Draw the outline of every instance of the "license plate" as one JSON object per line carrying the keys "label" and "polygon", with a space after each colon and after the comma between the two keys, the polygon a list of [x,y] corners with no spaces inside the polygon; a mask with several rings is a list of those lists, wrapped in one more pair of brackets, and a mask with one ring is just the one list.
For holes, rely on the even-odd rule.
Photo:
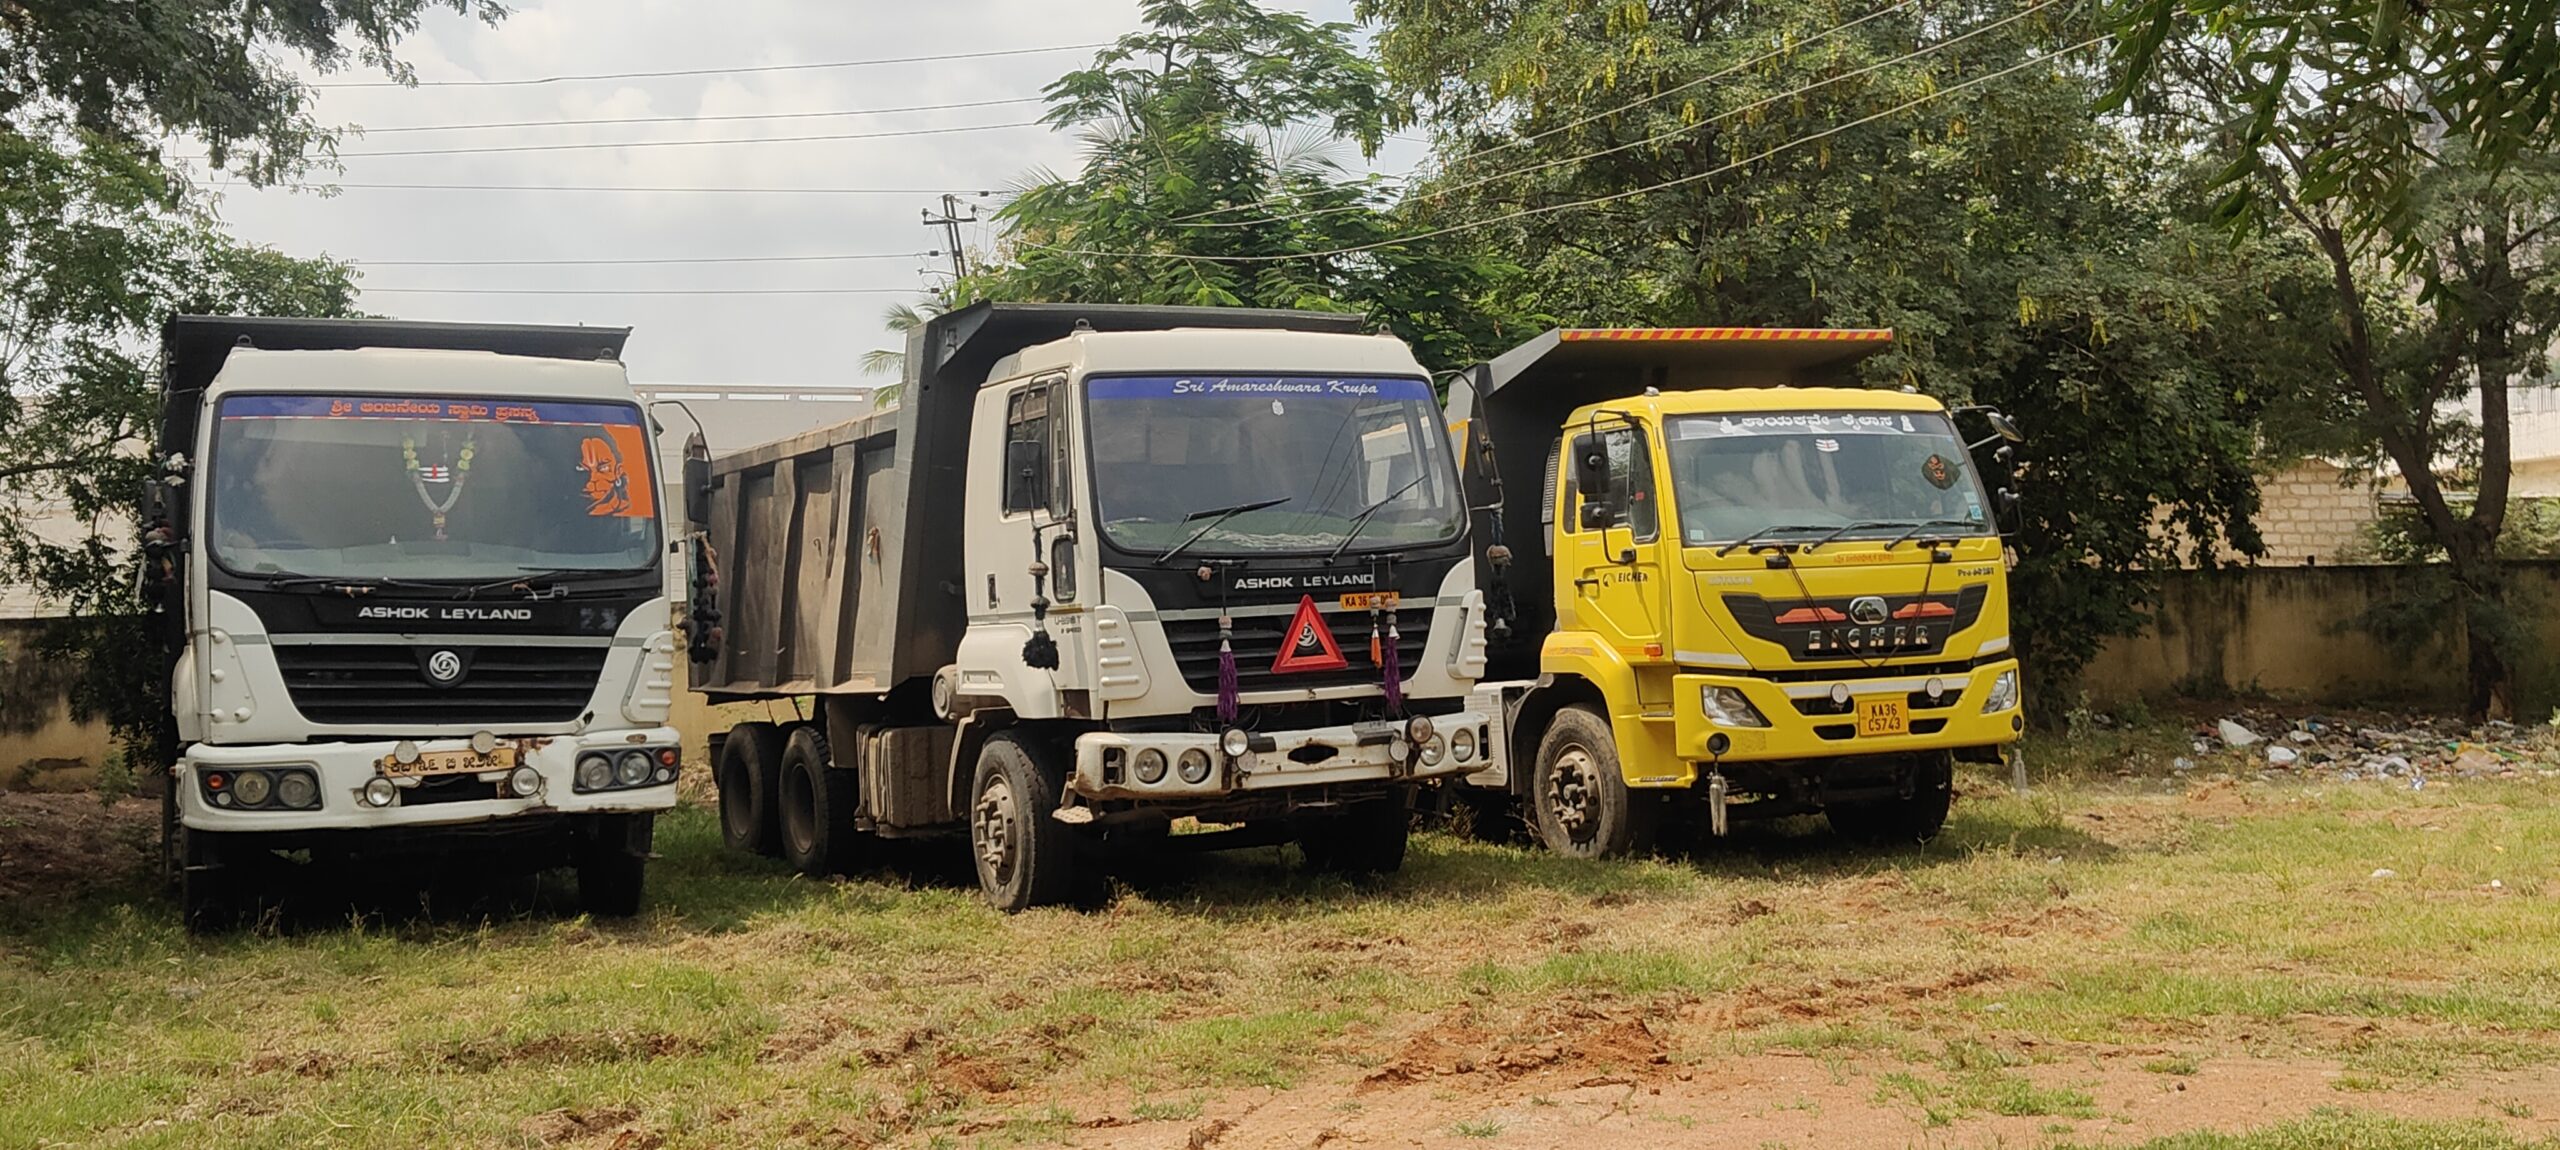
{"label": "license plate", "polygon": [[516,748],[503,745],[485,756],[469,750],[422,752],[417,761],[403,765],[387,755],[378,765],[381,774],[393,777],[421,777],[513,769],[516,759]]}
{"label": "license plate", "polygon": [[1351,593],[1340,596],[1339,603],[1343,610],[1393,609],[1400,605],[1400,592]]}
{"label": "license plate", "polygon": [[1908,733],[1908,717],[1905,700],[1897,699],[1864,700],[1859,703],[1859,734],[1864,737],[1904,735]]}

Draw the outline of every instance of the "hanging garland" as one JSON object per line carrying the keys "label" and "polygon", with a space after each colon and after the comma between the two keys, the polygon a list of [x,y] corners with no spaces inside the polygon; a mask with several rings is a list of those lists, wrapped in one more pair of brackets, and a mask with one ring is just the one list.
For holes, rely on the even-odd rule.
{"label": "hanging garland", "polygon": [[476,436],[467,436],[453,466],[448,489],[441,502],[428,492],[428,482],[419,463],[414,436],[403,435],[403,454],[404,468],[420,498],[430,512],[436,541],[445,541],[447,515],[457,501],[467,481],[476,449]]}

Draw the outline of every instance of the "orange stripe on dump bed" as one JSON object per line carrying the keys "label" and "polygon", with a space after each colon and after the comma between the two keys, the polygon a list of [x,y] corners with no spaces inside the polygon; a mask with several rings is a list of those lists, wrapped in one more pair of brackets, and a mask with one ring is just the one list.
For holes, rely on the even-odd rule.
{"label": "orange stripe on dump bed", "polygon": [[1562,329],[1558,333],[1561,341],[1697,341],[1888,342],[1893,339],[1891,329],[1826,329],[1747,327],[1688,327],[1684,328],[1630,328]]}

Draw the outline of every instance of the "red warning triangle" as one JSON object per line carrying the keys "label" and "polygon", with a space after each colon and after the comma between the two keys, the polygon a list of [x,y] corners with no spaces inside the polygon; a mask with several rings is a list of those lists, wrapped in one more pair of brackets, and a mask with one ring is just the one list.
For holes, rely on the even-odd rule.
{"label": "red warning triangle", "polygon": [[1272,673],[1295,673],[1346,669],[1349,664],[1322,618],[1313,597],[1304,596],[1286,631],[1279,653],[1272,667]]}

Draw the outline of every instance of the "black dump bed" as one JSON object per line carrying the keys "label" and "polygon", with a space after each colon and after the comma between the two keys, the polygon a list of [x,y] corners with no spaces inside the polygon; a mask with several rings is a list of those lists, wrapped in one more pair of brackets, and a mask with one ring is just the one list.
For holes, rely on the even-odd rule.
{"label": "black dump bed", "polygon": [[[1668,391],[1745,387],[1853,385],[1856,362],[1890,345],[1891,332],[1865,329],[1665,328],[1661,329],[1554,329],[1466,373],[1447,394],[1448,417],[1461,436],[1459,452],[1470,507],[1478,510],[1472,526],[1479,581],[1497,611],[1506,595],[1515,609],[1510,634],[1490,642],[1488,679],[1519,679],[1537,676],[1540,645],[1555,623],[1551,547],[1554,451],[1565,418],[1587,404],[1641,395],[1647,387]],[[1498,573],[1483,552],[1497,541],[1509,547],[1513,561]]]}
{"label": "black dump bed", "polygon": [[698,688],[713,697],[737,699],[819,692],[880,693],[929,677],[953,659],[964,629],[962,497],[975,393],[1004,358],[1077,332],[1220,328],[1352,333],[1362,330],[1361,317],[1336,313],[1127,305],[981,303],[936,317],[910,336],[899,408],[734,453],[714,462],[710,538],[724,571],[718,598],[726,639]]}

